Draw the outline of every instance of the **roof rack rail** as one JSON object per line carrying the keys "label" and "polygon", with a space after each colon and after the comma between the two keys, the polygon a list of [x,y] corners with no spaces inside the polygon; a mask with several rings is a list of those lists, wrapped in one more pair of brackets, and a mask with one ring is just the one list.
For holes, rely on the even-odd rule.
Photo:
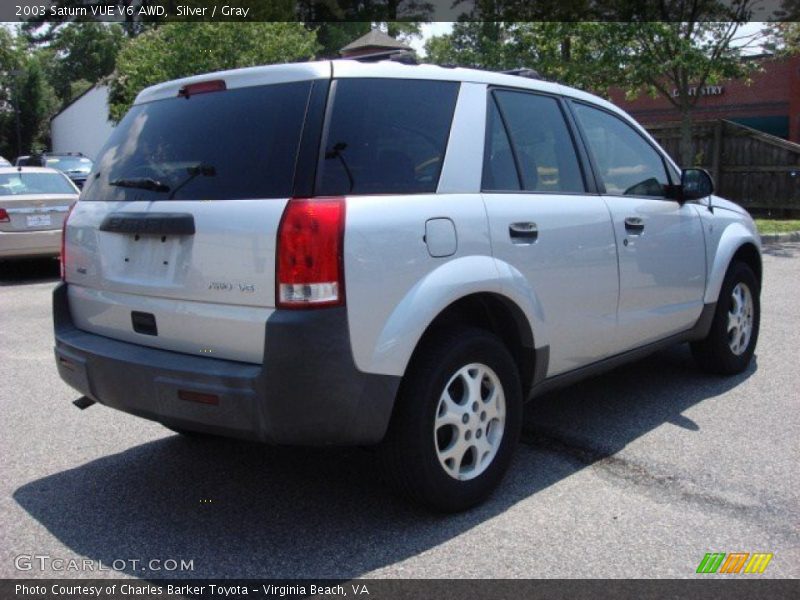
{"label": "roof rack rail", "polygon": [[374,62],[386,60],[398,62],[405,64],[418,64],[416,54],[413,50],[398,49],[394,49],[362,55],[347,57],[342,57],[336,60],[355,60],[361,62]]}
{"label": "roof rack rail", "polygon": [[514,69],[501,71],[502,74],[506,74],[511,75],[522,77],[530,79],[535,79],[539,80],[544,78],[535,70],[531,68],[518,68]]}

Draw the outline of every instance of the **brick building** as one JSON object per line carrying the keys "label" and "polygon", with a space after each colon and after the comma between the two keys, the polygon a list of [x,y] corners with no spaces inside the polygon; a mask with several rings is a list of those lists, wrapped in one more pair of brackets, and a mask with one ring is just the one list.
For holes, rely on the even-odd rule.
{"label": "brick building", "polygon": [[[800,144],[800,55],[781,58],[766,55],[757,58],[760,64],[761,70],[752,74],[752,83],[748,85],[739,80],[724,81],[716,85],[708,85],[694,93],[702,94],[693,112],[693,118],[698,121],[726,119]],[[680,120],[680,115],[666,98],[643,95],[632,101],[625,100],[623,91],[612,89],[611,100],[645,125]]]}

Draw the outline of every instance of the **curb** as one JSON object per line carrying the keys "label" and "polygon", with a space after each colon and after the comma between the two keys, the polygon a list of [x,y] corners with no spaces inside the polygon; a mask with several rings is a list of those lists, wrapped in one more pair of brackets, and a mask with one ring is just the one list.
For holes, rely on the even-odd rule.
{"label": "curb", "polygon": [[794,242],[800,242],[800,231],[796,231],[792,232],[775,234],[767,234],[761,235],[762,244],[771,243]]}

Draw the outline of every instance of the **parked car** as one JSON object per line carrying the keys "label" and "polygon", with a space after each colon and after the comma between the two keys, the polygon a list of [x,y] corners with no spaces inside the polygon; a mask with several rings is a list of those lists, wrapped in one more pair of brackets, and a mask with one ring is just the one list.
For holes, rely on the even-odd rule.
{"label": "parked car", "polygon": [[39,256],[58,256],[61,250],[62,225],[69,208],[78,198],[78,190],[63,173],[49,168],[29,167],[0,167],[0,259],[19,258]]}
{"label": "parked car", "polygon": [[544,392],[678,343],[689,342],[701,366],[719,374],[742,373],[751,361],[759,331],[760,243],[753,221],[741,207],[714,195],[711,178],[701,169],[680,170],[644,129],[620,109],[593,95],[550,82],[476,70],[341,60],[243,69],[181,79],[143,90],[100,154],[98,175],[91,179],[65,225],[64,282],[54,294],[56,353],[60,377],[81,393],[80,408],[98,402],[190,434],[207,433],[284,444],[378,446],[388,478],[409,498],[441,511],[459,511],[481,502],[501,482],[520,434],[523,402]]}
{"label": "parked car", "polygon": [[75,184],[78,188],[82,188],[93,166],[92,160],[79,152],[66,152],[60,153],[51,152],[42,154],[19,156],[14,163],[18,166],[42,166],[57,169],[65,173]]}
{"label": "parked car", "polygon": [[0,167],[11,166],[11,163],[7,160],[4,157],[0,156]]}
{"label": "parked car", "polygon": [[32,155],[23,155],[19,156],[15,159],[14,166],[24,166],[22,167],[34,166],[38,167],[45,166],[43,158],[41,154],[36,154]]}

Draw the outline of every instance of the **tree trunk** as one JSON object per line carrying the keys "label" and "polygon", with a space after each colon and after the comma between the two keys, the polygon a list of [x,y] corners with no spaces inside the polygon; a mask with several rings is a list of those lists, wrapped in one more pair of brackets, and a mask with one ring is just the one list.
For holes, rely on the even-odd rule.
{"label": "tree trunk", "polygon": [[683,107],[681,111],[682,120],[681,122],[680,159],[681,167],[686,168],[693,166],[695,161],[692,145],[692,115],[690,107]]}
{"label": "tree trunk", "polygon": [[569,36],[565,36],[562,40],[560,49],[561,53],[561,57],[562,61],[566,64],[570,63],[571,59],[571,39]]}

